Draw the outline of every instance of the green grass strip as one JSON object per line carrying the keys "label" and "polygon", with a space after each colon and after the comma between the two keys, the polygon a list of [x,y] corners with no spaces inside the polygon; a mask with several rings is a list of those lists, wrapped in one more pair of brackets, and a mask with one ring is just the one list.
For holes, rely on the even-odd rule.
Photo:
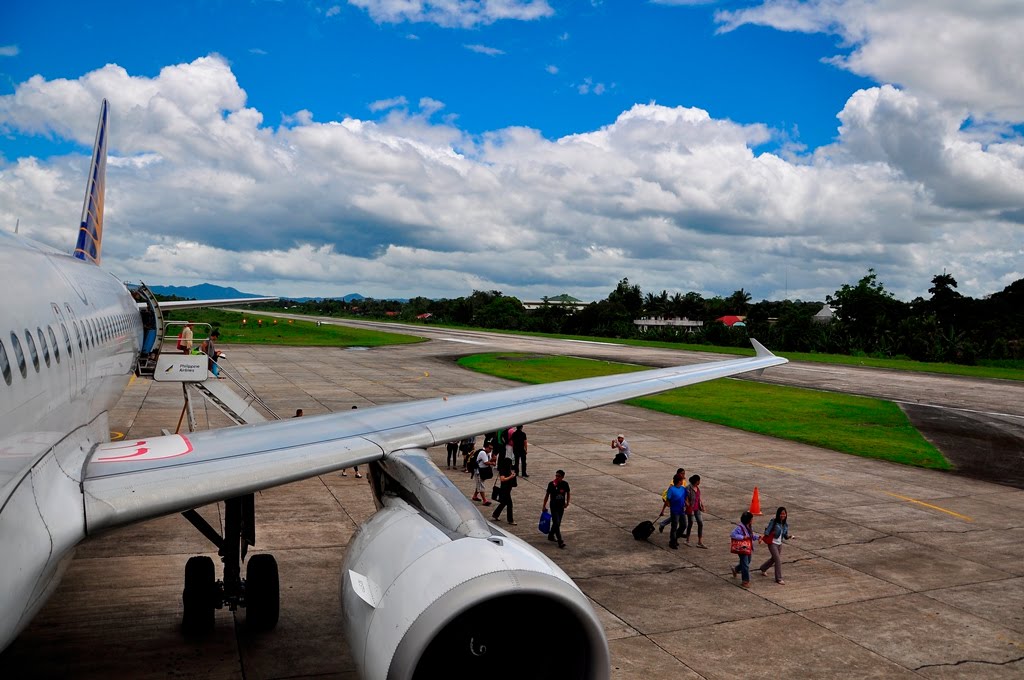
{"label": "green grass strip", "polygon": [[[914,466],[944,470],[953,469],[947,460],[913,427],[899,407],[892,402],[865,397],[746,381],[725,379],[708,382],[626,402],[632,405],[864,457],[876,458]],[[463,367],[508,379],[535,384],[645,370],[643,367],[570,357],[499,353],[468,356],[458,361]]]}
{"label": "green grass strip", "polygon": [[[779,356],[795,361],[868,367],[917,372],[1024,381],[1024,370],[1013,366],[1020,362],[1006,361],[992,361],[990,365],[969,365],[935,362],[924,362],[907,359],[883,358],[809,352],[774,352]],[[741,356],[754,356],[754,351],[749,347],[736,347],[636,339],[622,339],[592,336],[558,334],[513,330],[504,330],[464,325],[429,322],[424,323],[408,320],[371,319],[377,322],[416,325],[433,328],[482,331],[499,334],[575,340],[642,347],[646,347]],[[338,319],[365,320],[360,317],[338,315]]]}
{"label": "green grass strip", "polygon": [[[166,318],[178,321],[191,321],[195,323],[208,323],[221,330],[220,343],[298,346],[371,347],[422,342],[424,338],[415,336],[334,325],[317,326],[314,322],[282,319],[273,317],[255,312],[244,314],[213,308],[202,308],[171,312]],[[172,341],[181,330],[182,326],[170,326],[167,341]],[[205,327],[196,327],[195,332],[196,338],[205,337],[207,333]],[[246,325],[241,324],[244,316]],[[262,327],[257,323],[262,320]]]}

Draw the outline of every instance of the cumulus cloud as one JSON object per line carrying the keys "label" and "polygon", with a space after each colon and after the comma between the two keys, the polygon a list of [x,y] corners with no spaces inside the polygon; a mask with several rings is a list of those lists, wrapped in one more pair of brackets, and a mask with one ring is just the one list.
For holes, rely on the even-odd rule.
{"label": "cumulus cloud", "polygon": [[348,0],[350,4],[367,11],[376,23],[400,23],[405,22],[430,23],[453,28],[470,28],[482,25],[489,25],[501,20],[533,21],[551,16],[555,13],[546,0]]}
{"label": "cumulus cloud", "polygon": [[952,107],[966,108],[975,117],[1024,122],[1024,54],[1020,36],[1024,34],[1024,3],[1005,0],[876,0],[868,3],[861,0],[767,0],[751,8],[715,13],[722,31],[730,31],[746,24],[769,26],[783,31],[818,32],[838,35],[850,53],[829,57],[831,63],[882,83],[889,83]]}
{"label": "cumulus cloud", "polygon": [[480,44],[465,44],[464,47],[469,50],[474,52],[491,56],[496,56],[505,54],[504,50]]}
{"label": "cumulus cloud", "polygon": [[374,112],[400,107],[404,107],[408,104],[406,97],[402,96],[392,98],[374,101],[368,105],[369,109]]}
{"label": "cumulus cloud", "polygon": [[557,66],[553,65],[547,65],[545,68],[546,72],[553,75],[557,75],[559,73],[559,69]]}
{"label": "cumulus cloud", "polygon": [[[401,97],[379,102],[380,120],[349,118],[317,122],[305,110],[282,118],[280,127],[271,127],[248,102],[228,63],[216,55],[162,69],[156,77],[134,76],[113,64],[71,80],[30,79],[0,98],[0,128],[10,133],[49,135],[91,145],[100,99],[107,97],[112,105],[105,255],[117,276],[151,283],[217,281],[260,292],[288,295],[337,294],[459,296],[476,289],[497,289],[531,299],[567,291],[583,299],[603,298],[623,275],[647,289],[727,294],[742,286],[758,297],[798,296],[818,300],[874,267],[888,288],[905,298],[925,294],[931,277],[944,268],[956,276],[965,294],[987,294],[1024,275],[1020,239],[1024,192],[1024,144],[1001,129],[964,128],[965,115],[890,85],[855,92],[839,114],[842,127],[837,142],[810,155],[783,155],[759,151],[774,135],[766,126],[718,119],[701,109],[637,103],[600,127],[552,140],[521,126],[470,136],[449,119],[433,120],[443,103],[423,97],[413,113]],[[0,225],[21,218],[22,233],[60,248],[71,247],[89,158],[80,154],[0,161]]]}

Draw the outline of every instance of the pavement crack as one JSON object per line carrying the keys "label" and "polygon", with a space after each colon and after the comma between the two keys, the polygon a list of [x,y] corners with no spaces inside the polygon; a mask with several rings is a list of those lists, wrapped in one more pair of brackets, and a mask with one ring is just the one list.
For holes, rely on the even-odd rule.
{"label": "pavement crack", "polygon": [[919,671],[926,668],[953,667],[965,664],[980,664],[996,666],[1004,666],[1016,663],[1024,660],[1024,655],[1016,658],[1001,662],[991,661],[979,659],[965,659],[950,663],[936,664],[926,664],[913,669],[915,671]]}
{"label": "pavement crack", "polygon": [[892,537],[892,534],[883,534],[869,539],[836,544],[830,546],[814,549],[818,551],[829,550],[834,548],[852,545],[866,545],[878,540]]}

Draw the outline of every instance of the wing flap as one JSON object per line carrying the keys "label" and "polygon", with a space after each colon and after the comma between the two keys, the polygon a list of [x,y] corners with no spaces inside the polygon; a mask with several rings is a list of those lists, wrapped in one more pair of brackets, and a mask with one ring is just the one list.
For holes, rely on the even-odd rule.
{"label": "wing flap", "polygon": [[755,357],[691,365],[396,404],[339,413],[193,433],[98,445],[87,463],[83,484],[89,533],[186,509],[380,459],[394,451],[431,446],[508,426],[538,421],[710,380],[781,365],[788,361],[761,350]]}

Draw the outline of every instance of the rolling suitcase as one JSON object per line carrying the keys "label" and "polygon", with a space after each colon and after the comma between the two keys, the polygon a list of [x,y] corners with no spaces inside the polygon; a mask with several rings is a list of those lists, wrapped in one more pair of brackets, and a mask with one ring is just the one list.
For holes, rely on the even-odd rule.
{"label": "rolling suitcase", "polygon": [[635,540],[640,541],[648,539],[654,531],[654,523],[651,521],[643,521],[632,530],[632,534]]}

